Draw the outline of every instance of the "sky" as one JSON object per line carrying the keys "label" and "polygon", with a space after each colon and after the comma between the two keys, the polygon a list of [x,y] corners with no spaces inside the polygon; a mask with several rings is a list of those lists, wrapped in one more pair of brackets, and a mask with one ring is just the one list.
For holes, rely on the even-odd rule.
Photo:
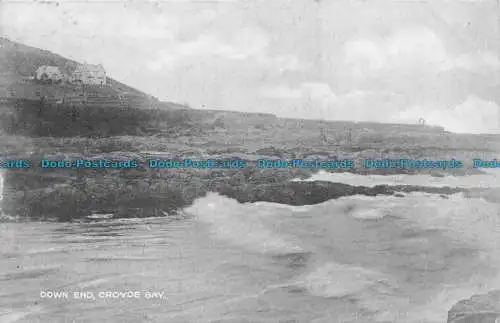
{"label": "sky", "polygon": [[165,100],[188,103],[195,108],[266,112],[286,117],[339,120],[416,123],[422,117],[429,124],[441,125],[450,131],[476,133],[500,133],[500,4],[497,0],[226,0],[94,1],[69,0],[51,3],[32,1],[10,0],[0,3],[0,35],[33,46],[49,50],[69,58],[93,64],[103,64],[109,76]]}

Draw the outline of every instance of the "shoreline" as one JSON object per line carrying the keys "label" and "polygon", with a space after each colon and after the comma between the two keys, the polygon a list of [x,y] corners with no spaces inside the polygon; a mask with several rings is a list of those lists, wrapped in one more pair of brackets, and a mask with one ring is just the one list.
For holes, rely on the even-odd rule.
{"label": "shoreline", "polygon": [[[401,193],[419,192],[437,194],[443,196],[459,193],[470,193],[469,189],[453,187],[434,187],[419,185],[377,185],[373,186],[353,185],[316,180],[306,181],[320,171],[316,169],[260,169],[256,168],[211,170],[203,169],[185,169],[181,171],[154,170],[143,167],[139,169],[50,169],[46,170],[34,169],[18,169],[5,172],[5,200],[3,208],[5,214],[18,214],[22,217],[41,220],[57,219],[62,222],[87,217],[93,213],[113,213],[113,218],[152,217],[174,214],[181,209],[190,205],[198,198],[212,192],[235,199],[240,203],[271,202],[292,205],[312,205],[347,196],[358,195],[370,196],[389,195],[400,197]],[[395,175],[395,170],[391,170],[388,175]],[[367,176],[362,172],[351,172]]]}

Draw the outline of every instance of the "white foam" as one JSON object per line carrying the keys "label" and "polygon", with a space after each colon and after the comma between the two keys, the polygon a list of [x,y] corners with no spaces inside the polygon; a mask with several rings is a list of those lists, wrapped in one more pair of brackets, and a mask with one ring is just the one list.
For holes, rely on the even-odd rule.
{"label": "white foam", "polygon": [[[458,302],[462,300],[468,299],[474,295],[485,294],[491,291],[496,290],[500,287],[500,277],[498,274],[497,276],[489,279],[485,284],[484,279],[479,279],[476,277],[471,278],[470,281],[461,284],[447,285],[443,285],[439,291],[434,296],[429,299],[427,303],[416,307],[410,307],[406,312],[406,320],[401,322],[414,323],[418,323],[422,322],[422,318],[425,318],[426,322],[432,323],[445,322],[447,318],[447,314],[449,309]],[[378,320],[382,321],[382,317]]]}
{"label": "white foam", "polygon": [[[476,261],[480,260],[483,265],[477,265],[484,270],[465,281],[454,284],[443,285],[425,304],[415,306],[416,304],[404,306],[404,299],[398,298],[385,302],[393,304],[398,301],[402,303],[397,309],[389,307],[385,309],[383,302],[373,303],[377,298],[387,297],[383,295],[371,295],[371,302],[367,297],[361,304],[371,310],[378,310],[378,314],[373,317],[374,322],[396,321],[401,322],[422,322],[423,319],[430,323],[446,321],[447,311],[458,301],[469,298],[474,295],[486,293],[491,290],[500,289],[500,205],[478,198],[468,199],[462,193],[450,195],[448,199],[440,199],[437,195],[429,196],[419,193],[413,193],[404,198],[397,198],[390,196],[377,198],[372,200],[364,198],[358,198],[360,208],[384,209],[388,201],[392,203],[391,211],[398,214],[398,217],[417,224],[422,228],[431,229],[437,229],[458,243],[463,244],[480,251],[480,257]],[[413,245],[418,241],[425,242],[420,236],[412,240]],[[350,197],[351,201],[356,197]],[[352,213],[356,214],[356,208]]]}
{"label": "white foam", "polygon": [[382,273],[357,266],[338,264],[333,262],[329,262],[308,273],[305,277],[298,281],[299,284],[303,284],[306,289],[312,294],[316,296],[329,297],[342,297],[362,292],[364,290],[369,287],[387,279]]}
{"label": "white foam", "polygon": [[323,181],[343,183],[355,186],[362,186],[373,187],[379,185],[410,185],[419,186],[442,187],[477,188],[500,188],[500,170],[483,170],[487,174],[482,174],[463,176],[452,176],[436,177],[425,174],[413,175],[402,174],[398,175],[362,175],[350,173],[329,173],[325,171],[320,171],[309,178],[304,180],[297,179],[292,180],[297,182],[304,181]]}
{"label": "white foam", "polygon": [[[393,267],[374,267],[356,264],[338,264],[332,255],[315,253],[314,262],[307,265],[307,269],[293,281],[267,286],[266,291],[274,289],[297,287],[317,297],[348,297],[357,300],[357,304],[372,313],[371,322],[442,322],[446,320],[447,312],[456,302],[493,289],[500,289],[500,205],[481,198],[469,198],[463,193],[451,194],[446,200],[436,194],[414,192],[406,194],[403,198],[392,196],[350,196],[307,207],[308,213],[296,214],[301,207],[277,205],[267,202],[240,204],[234,200],[214,194],[198,200],[186,211],[197,215],[198,220],[210,226],[214,237],[254,252],[291,252],[298,250],[314,248],[316,243],[335,243],[337,248],[343,248],[343,244],[350,241],[349,236],[343,235],[343,230],[349,230],[354,240],[366,230],[376,230],[386,223],[394,229],[413,228],[418,235],[418,227],[423,230],[436,229],[445,237],[443,241],[457,242],[457,246],[463,245],[468,250],[479,250],[479,256],[473,260],[481,263],[464,263],[464,268],[448,269],[451,275],[458,276],[455,284],[451,278],[446,280],[447,286],[425,286],[416,282],[401,282],[399,289],[395,276],[391,276]],[[435,237],[417,236],[395,240],[397,248],[410,252],[430,249]],[[278,231],[280,221],[293,221],[293,217],[297,217],[299,226],[292,225],[294,231]],[[378,220],[388,216],[395,217],[395,222],[362,223],[367,220]],[[482,270],[472,277],[459,277],[462,271],[467,275],[476,271],[476,267]],[[325,237],[325,241],[319,242],[318,234],[308,236],[308,232],[316,232]],[[299,242],[291,237],[292,232],[304,239]],[[413,291],[421,300],[412,300]],[[349,218],[361,221],[349,222]]]}
{"label": "white foam", "polygon": [[5,323],[12,323],[21,321],[21,320],[30,315],[40,313],[43,311],[43,307],[39,306],[33,306],[28,309],[27,310],[22,312],[18,312],[12,311],[5,313],[0,312],[0,322]]}
{"label": "white foam", "polygon": [[74,285],[75,287],[80,289],[84,289],[101,285],[106,284],[112,281],[130,277],[139,276],[145,276],[150,272],[142,272],[138,273],[127,274],[117,275],[113,275],[106,277],[95,278],[80,282]]}
{"label": "white foam", "polygon": [[378,220],[383,218],[389,215],[388,211],[384,209],[361,209],[355,211],[351,213],[351,216],[356,219],[365,220]]}
{"label": "white foam", "polygon": [[[338,214],[343,208],[347,216],[359,220],[376,220],[393,215],[403,227],[419,227],[423,230],[436,229],[460,245],[466,246],[472,250],[479,250],[479,264],[469,266],[477,266],[482,269],[480,273],[455,284],[444,285],[433,294],[430,288],[425,289],[430,293],[427,303],[411,304],[407,295],[392,291],[393,284],[386,285],[377,283],[385,278],[385,274],[365,268],[348,265],[341,265],[330,262],[312,269],[304,276],[288,286],[298,285],[304,287],[313,295],[325,297],[341,297],[345,295],[355,296],[362,307],[374,313],[371,322],[385,322],[389,321],[414,323],[423,321],[431,323],[446,321],[447,311],[458,301],[496,289],[500,289],[500,205],[481,198],[468,198],[462,193],[453,194],[444,199],[438,195],[416,192],[407,194],[403,199],[393,196],[351,196],[325,202],[314,207],[321,208],[323,214]],[[398,240],[398,247],[410,250],[417,245],[428,245],[433,242],[427,237],[416,236]],[[413,285],[417,292],[422,286]],[[464,267],[466,272],[474,269]],[[455,269],[455,274],[461,270]],[[340,217],[336,222],[341,223]]]}
{"label": "white foam", "polygon": [[294,239],[284,234],[275,231],[267,227],[261,219],[261,217],[268,217],[274,214],[261,205],[241,204],[234,200],[214,193],[211,193],[206,196],[195,201],[193,205],[185,209],[184,211],[195,215],[199,221],[210,225],[213,234],[216,239],[223,240],[232,244],[237,245],[251,251],[267,253],[291,253],[304,251]]}
{"label": "white foam", "polygon": [[88,216],[87,218],[92,219],[109,219],[113,218],[114,214],[110,213],[102,214],[97,213],[93,213],[93,214]]}
{"label": "white foam", "polygon": [[285,209],[292,212],[296,213],[300,213],[307,212],[314,208],[314,205],[305,205],[297,206],[286,204],[275,203],[269,202],[264,202],[258,201],[260,202],[254,202],[252,205],[266,208]]}

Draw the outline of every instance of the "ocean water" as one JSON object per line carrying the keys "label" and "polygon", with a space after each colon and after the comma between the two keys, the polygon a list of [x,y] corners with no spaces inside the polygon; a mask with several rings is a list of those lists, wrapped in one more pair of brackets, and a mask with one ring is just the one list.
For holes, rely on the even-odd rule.
{"label": "ocean water", "polygon": [[[199,199],[176,219],[159,218],[116,220],[105,219],[82,223],[27,223],[3,222],[0,227],[0,322],[316,322],[416,322],[445,323],[448,309],[459,300],[500,287],[500,204],[487,199],[457,194],[445,197],[436,194],[410,193],[403,197],[381,196],[375,197],[351,196],[310,206],[292,206],[269,203],[240,204],[233,200],[213,193]],[[498,173],[491,172],[488,176],[446,177],[431,180],[419,175],[392,177],[318,174],[321,179],[370,186],[374,183],[440,185],[446,186],[494,188]],[[70,295],[77,290],[97,294],[104,291],[140,291],[163,292],[163,297],[128,299],[76,299]],[[41,297],[41,291],[67,291],[70,296],[66,298]]]}

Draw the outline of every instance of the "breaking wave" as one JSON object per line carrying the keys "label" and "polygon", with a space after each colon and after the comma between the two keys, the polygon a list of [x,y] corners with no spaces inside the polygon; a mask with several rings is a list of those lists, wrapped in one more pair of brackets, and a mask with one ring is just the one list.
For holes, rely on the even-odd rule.
{"label": "breaking wave", "polygon": [[[442,322],[446,320],[447,311],[457,301],[500,286],[500,204],[492,203],[480,197],[471,198],[460,192],[444,198],[438,194],[409,193],[401,196],[349,196],[306,207],[263,203],[241,203],[213,193],[199,199],[185,211],[196,215],[198,221],[206,225],[213,239],[247,251],[268,254],[312,253],[305,266],[290,279],[268,285],[265,291],[295,293],[328,299],[346,299],[355,302],[368,321],[379,322],[393,321],[404,322]],[[349,174],[320,174],[316,176],[329,176],[332,181],[347,177],[366,185],[366,176],[359,177]],[[454,183],[474,187],[471,180],[458,180]],[[450,186],[449,178],[440,179],[443,186]],[[370,185],[379,185],[382,179],[376,178]]]}
{"label": "breaking wave", "polygon": [[216,238],[238,245],[250,251],[268,253],[294,253],[304,251],[296,240],[286,234],[273,231],[264,225],[263,220],[267,220],[273,216],[274,209],[264,206],[257,206],[250,204],[240,204],[235,200],[210,192],[207,196],[199,199],[191,206],[185,209],[185,212],[193,214],[201,221],[210,225],[212,233]]}

